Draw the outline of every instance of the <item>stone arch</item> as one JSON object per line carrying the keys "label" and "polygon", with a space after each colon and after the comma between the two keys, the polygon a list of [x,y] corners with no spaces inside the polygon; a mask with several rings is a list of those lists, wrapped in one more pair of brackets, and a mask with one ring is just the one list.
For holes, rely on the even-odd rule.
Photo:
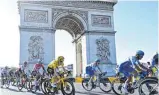
{"label": "stone arch", "polygon": [[53,19],[53,28],[56,29],[56,27],[57,21],[58,21],[62,18],[67,16],[71,16],[74,17],[79,20],[82,24],[84,28],[83,31],[87,30],[88,28],[88,26],[81,16],[77,15],[79,14],[71,13],[63,13],[57,16],[57,17]]}
{"label": "stone arch", "polygon": [[[99,57],[107,61],[108,61],[108,56],[110,61],[110,62],[116,64],[115,35],[116,31],[114,31],[114,17],[113,10],[114,12],[114,8],[113,6],[118,2],[102,1],[72,1],[68,0],[62,1],[32,1],[26,0],[28,1],[19,1],[18,4],[19,11],[20,17],[20,24],[19,28],[20,34],[20,62],[18,63],[21,63],[26,60],[27,60],[30,55],[32,60],[33,59],[42,58],[44,59],[44,63],[46,67],[51,61],[55,59],[55,33],[56,29],[61,29],[59,28],[66,30],[71,34],[73,38],[73,42],[76,49],[75,48],[76,52],[78,47],[78,43],[82,43],[82,54],[83,68],[85,69],[86,66],[92,62],[93,62],[96,57]],[[39,51],[43,51],[44,52],[36,53],[38,52],[33,53],[31,52],[37,50],[33,48],[29,48],[29,52],[28,54],[28,49],[25,47],[29,47],[28,44],[30,41],[30,37],[35,35],[36,33],[36,36],[41,36],[43,39],[43,48],[38,48],[41,46],[37,45],[37,49]],[[77,35],[75,32],[68,24],[65,24],[69,26],[67,27],[62,26],[62,22],[66,22],[64,21],[68,21],[76,25],[78,29],[77,30]],[[108,70],[108,74],[113,74],[113,69],[108,66],[103,66],[102,70]],[[107,38],[108,41],[109,39],[110,44],[104,44],[107,42],[101,42],[100,39],[98,44],[96,41],[102,37]],[[78,64],[76,60],[76,62],[72,67],[77,68],[76,64]],[[75,76],[77,70],[73,69],[74,74]],[[104,65],[108,65],[112,66],[112,64],[106,64]],[[84,69],[83,71],[83,75],[85,73]],[[32,47],[32,44],[29,46]],[[80,49],[79,50],[81,53]]]}

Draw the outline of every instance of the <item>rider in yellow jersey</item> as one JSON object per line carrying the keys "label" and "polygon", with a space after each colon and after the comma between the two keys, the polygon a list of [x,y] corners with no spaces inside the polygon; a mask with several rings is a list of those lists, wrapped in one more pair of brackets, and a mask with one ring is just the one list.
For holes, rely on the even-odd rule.
{"label": "rider in yellow jersey", "polygon": [[59,56],[57,60],[54,60],[51,62],[50,63],[48,66],[47,70],[50,75],[53,75],[52,83],[54,83],[52,85],[55,89],[57,85],[56,86],[56,82],[59,81],[57,79],[59,71],[60,72],[59,68],[60,70],[60,66],[64,71],[65,73],[66,71],[64,67],[64,57],[63,56]]}

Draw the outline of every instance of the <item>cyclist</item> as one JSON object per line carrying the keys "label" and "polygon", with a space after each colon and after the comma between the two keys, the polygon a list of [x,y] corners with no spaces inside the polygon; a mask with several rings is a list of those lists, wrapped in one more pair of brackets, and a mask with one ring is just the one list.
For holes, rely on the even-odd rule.
{"label": "cyclist", "polygon": [[[100,67],[99,69],[100,60],[98,59],[96,60],[94,60],[96,61],[92,63],[87,66],[86,69],[88,68],[88,70],[90,66],[91,67],[90,70],[91,68],[90,72],[93,73],[89,75],[91,75],[91,80],[90,78],[89,82],[92,82],[92,80],[94,84],[94,81],[95,77],[97,77],[97,85],[98,87],[100,83],[99,80],[99,75],[101,72]],[[96,86],[93,84],[93,88],[94,87]],[[87,70],[86,71],[87,73]]]}
{"label": "cyclist", "polygon": [[66,69],[64,67],[64,57],[62,56],[60,56],[56,59],[58,60],[54,60],[50,62],[47,68],[48,73],[51,75],[53,75],[52,82],[53,83],[52,86],[57,92],[55,93],[58,93],[57,86],[58,79],[57,81],[57,79],[59,75],[61,67],[65,73],[66,71]]}
{"label": "cyclist", "polygon": [[8,70],[9,70],[8,66],[4,66],[6,67],[2,69],[1,72],[1,85],[2,83],[1,88],[2,88],[4,84],[4,83],[3,79],[8,76],[8,72],[9,74]]}
{"label": "cyclist", "polygon": [[158,74],[158,69],[159,65],[158,58],[159,57],[157,52],[153,57],[152,62],[152,67],[151,65],[152,70],[156,77]]}
{"label": "cyclist", "polygon": [[[150,68],[151,71],[149,73],[149,77],[154,77],[152,76],[159,78],[158,73],[159,62],[158,61],[158,53],[157,53],[153,56],[152,60],[151,64],[152,63],[149,68]],[[147,86],[149,90],[153,89],[153,87],[151,85],[150,87],[148,83],[146,83]],[[153,94],[158,94],[158,91],[156,90],[154,90],[150,93]]]}
{"label": "cyclist", "polygon": [[35,81],[34,79],[34,84],[35,84],[34,88],[35,90],[38,86],[38,81],[42,74],[40,72],[41,67],[43,70],[43,76],[46,71],[43,64],[41,60],[39,59],[38,61],[34,66],[32,73],[34,73],[36,77]]}
{"label": "cyclist", "polygon": [[26,61],[24,61],[23,65],[20,65],[19,71],[22,77],[26,77],[27,73],[28,73],[27,68],[28,70],[28,62]]}
{"label": "cyclist", "polygon": [[20,68],[17,68],[15,72],[15,76],[17,81],[20,81],[20,76],[22,79],[22,77],[26,78],[27,76],[28,62],[26,61],[25,60],[23,64],[18,67]]}
{"label": "cyclist", "polygon": [[15,77],[14,76],[14,69],[11,68],[8,73],[11,78]]}
{"label": "cyclist", "polygon": [[137,78],[138,72],[142,71],[146,71],[149,70],[149,69],[142,65],[139,61],[140,60],[143,58],[144,54],[145,53],[141,50],[138,50],[135,55],[136,56],[133,56],[129,58],[124,62],[120,64],[119,68],[119,72],[124,74],[124,75],[127,79],[125,82],[124,86],[124,90],[127,95],[129,93],[127,89],[128,84],[129,84],[132,79],[133,75],[136,79]]}

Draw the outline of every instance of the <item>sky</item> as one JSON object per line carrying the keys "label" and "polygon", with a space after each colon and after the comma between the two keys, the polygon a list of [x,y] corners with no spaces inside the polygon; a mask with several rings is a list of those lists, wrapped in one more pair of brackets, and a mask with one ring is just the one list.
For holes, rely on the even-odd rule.
{"label": "sky", "polygon": [[[117,31],[116,36],[115,34],[116,48],[117,63],[119,64],[125,60],[126,58],[135,54],[136,50],[140,49],[144,51],[145,52],[145,56],[142,60],[143,62],[147,62],[157,50],[158,48],[158,26],[158,6],[157,2],[147,1],[142,2],[140,1],[117,1],[119,2],[115,5],[114,16],[115,31]],[[20,38],[18,26],[19,26],[20,20],[17,5],[17,0],[0,0],[0,53],[0,66],[6,66],[4,65],[13,66],[18,66],[19,60]],[[65,63],[68,64],[74,64],[75,62],[75,53],[73,45],[71,42],[72,41],[72,37],[65,31],[57,30],[55,36],[56,34],[56,57],[59,55],[64,55],[66,58]],[[64,48],[63,47],[65,46],[62,42],[64,41],[68,46]],[[68,55],[69,53],[69,56],[65,56]]]}

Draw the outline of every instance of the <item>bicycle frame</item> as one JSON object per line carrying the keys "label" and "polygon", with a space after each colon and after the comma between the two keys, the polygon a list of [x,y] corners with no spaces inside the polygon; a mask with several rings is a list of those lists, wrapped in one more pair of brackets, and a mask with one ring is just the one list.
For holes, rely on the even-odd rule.
{"label": "bicycle frame", "polygon": [[[57,78],[60,79],[55,83],[59,84],[60,83],[64,84],[64,81],[66,78],[58,76]],[[53,78],[52,77],[52,79],[53,79]]]}

